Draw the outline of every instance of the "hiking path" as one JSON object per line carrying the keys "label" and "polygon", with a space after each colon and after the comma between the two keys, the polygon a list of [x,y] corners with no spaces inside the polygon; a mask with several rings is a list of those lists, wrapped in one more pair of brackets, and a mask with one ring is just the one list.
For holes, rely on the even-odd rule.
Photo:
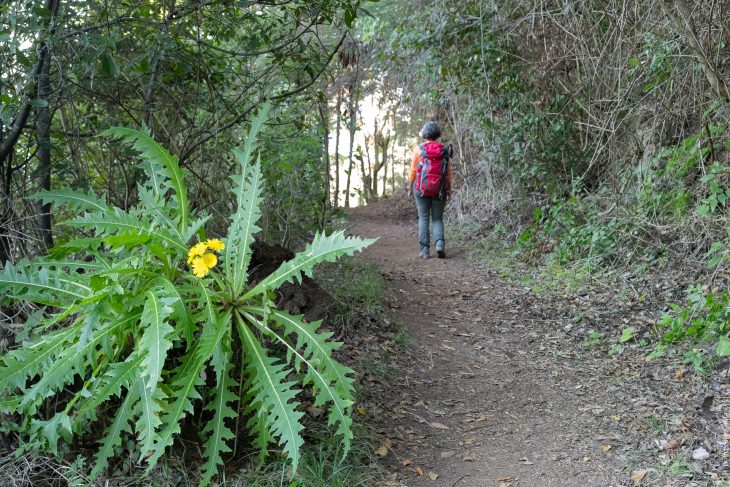
{"label": "hiking path", "polygon": [[[604,354],[585,353],[562,314],[526,287],[501,280],[496,270],[467,256],[466,250],[447,245],[447,259],[419,260],[415,220],[389,218],[387,202],[352,210],[349,231],[362,237],[379,237],[378,241],[364,252],[363,258],[377,265],[390,286],[387,305],[404,328],[409,342],[399,350],[385,349],[378,373],[365,371],[363,377],[370,397],[367,412],[379,435],[373,446],[391,474],[382,486],[513,487],[602,487],[639,484],[633,473],[632,455],[641,447],[639,438],[646,435],[646,418],[659,404],[639,379],[632,367],[622,371]],[[633,373],[637,379],[635,387],[623,383]]]}

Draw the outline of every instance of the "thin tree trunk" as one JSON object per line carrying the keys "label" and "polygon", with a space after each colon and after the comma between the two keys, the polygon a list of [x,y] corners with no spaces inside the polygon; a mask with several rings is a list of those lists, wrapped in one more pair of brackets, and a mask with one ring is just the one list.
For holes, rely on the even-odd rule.
{"label": "thin tree trunk", "polygon": [[326,101],[318,103],[321,122],[323,129],[323,137],[322,144],[323,148],[322,152],[325,181],[325,195],[322,213],[322,225],[323,227],[326,212],[330,204],[330,190],[331,178],[330,169],[331,169],[329,153],[329,123],[330,119],[328,102]]}
{"label": "thin tree trunk", "polygon": [[334,206],[336,209],[339,205],[340,185],[339,149],[340,141],[341,121],[342,90],[338,88],[336,106],[336,126],[335,147],[334,162],[335,176],[334,199]]}
{"label": "thin tree trunk", "polygon": [[360,158],[360,162],[361,178],[363,182],[363,191],[366,202],[372,196],[372,176],[373,172],[372,167],[373,167],[371,159],[370,150],[367,137],[365,137],[363,142],[364,146],[365,157],[367,158],[367,169],[365,165],[365,158]]}
{"label": "thin tree trunk", "polygon": [[357,123],[357,117],[358,105],[357,100],[358,96],[359,68],[356,68],[355,73],[355,77],[351,84],[349,92],[350,96],[349,105],[349,115],[350,117],[348,131],[349,129],[349,167],[347,175],[345,202],[345,207],[349,209],[350,205],[351,177],[354,166],[354,142]]}
{"label": "thin tree trunk", "polygon": [[[54,110],[49,99],[51,95],[50,68],[50,41],[44,41],[41,50],[40,57],[41,69],[38,82],[38,98],[46,102],[43,106],[38,106],[37,111],[36,136],[38,145],[38,163],[39,185],[42,190],[51,190],[51,175],[52,169],[51,152],[50,129]],[[51,224],[51,203],[40,205],[38,221],[43,244],[46,249],[53,246],[53,238]],[[48,0],[47,7],[51,14],[50,21],[53,25],[53,20],[58,10],[58,0]],[[51,26],[51,33],[56,29]]]}

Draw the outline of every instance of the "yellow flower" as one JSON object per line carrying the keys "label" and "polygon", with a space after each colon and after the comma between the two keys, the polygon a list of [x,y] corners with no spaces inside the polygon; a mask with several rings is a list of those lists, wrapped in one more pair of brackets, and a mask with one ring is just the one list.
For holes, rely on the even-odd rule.
{"label": "yellow flower", "polygon": [[195,256],[192,260],[192,267],[193,273],[196,277],[201,278],[205,277],[209,272],[217,263],[218,259],[214,254],[210,253],[205,253],[201,256]]}
{"label": "yellow flower", "polygon": [[191,264],[195,258],[203,255],[207,249],[207,247],[205,243],[200,242],[191,247],[188,253],[188,264]]}
{"label": "yellow flower", "polygon": [[217,264],[218,260],[216,255],[211,253],[205,253],[200,257],[208,268],[212,268]]}
{"label": "yellow flower", "polygon": [[225,244],[220,240],[216,238],[217,239],[208,239],[205,243],[208,248],[217,252],[221,251],[225,248]]}

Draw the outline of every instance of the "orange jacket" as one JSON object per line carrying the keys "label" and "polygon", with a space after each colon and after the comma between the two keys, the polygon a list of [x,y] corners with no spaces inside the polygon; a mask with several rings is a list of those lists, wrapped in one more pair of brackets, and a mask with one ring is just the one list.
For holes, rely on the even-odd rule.
{"label": "orange jacket", "polygon": [[[417,166],[420,160],[421,154],[421,147],[417,146],[413,154],[411,167],[409,177],[409,189],[412,190],[413,186],[417,173]],[[447,166],[447,171],[445,179],[445,189],[448,196],[451,190],[451,162]]]}

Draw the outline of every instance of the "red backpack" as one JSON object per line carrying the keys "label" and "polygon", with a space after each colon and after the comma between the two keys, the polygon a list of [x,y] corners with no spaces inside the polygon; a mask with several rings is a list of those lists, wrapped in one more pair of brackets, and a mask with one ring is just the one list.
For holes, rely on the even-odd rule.
{"label": "red backpack", "polygon": [[420,192],[420,197],[438,197],[442,199],[445,197],[445,182],[447,171],[448,162],[452,152],[451,149],[435,141],[431,141],[421,145],[421,154],[419,162],[417,166],[417,173],[415,181],[415,189]]}

